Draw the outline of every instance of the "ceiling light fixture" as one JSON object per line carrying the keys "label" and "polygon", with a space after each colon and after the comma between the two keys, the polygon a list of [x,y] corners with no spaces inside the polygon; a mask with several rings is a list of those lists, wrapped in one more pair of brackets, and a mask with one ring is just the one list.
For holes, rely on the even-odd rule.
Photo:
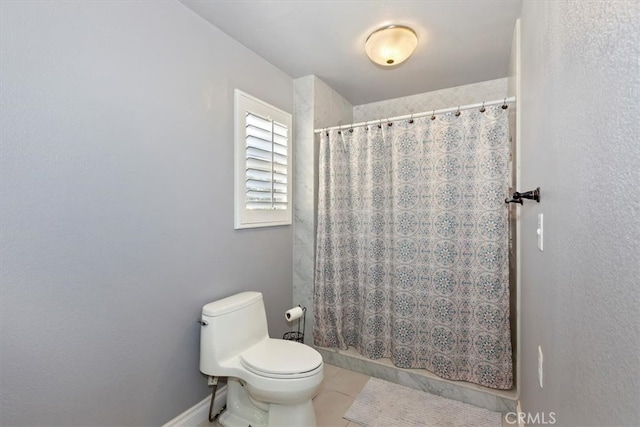
{"label": "ceiling light fixture", "polygon": [[365,50],[368,57],[375,63],[385,67],[395,66],[403,62],[410,57],[417,47],[417,35],[414,30],[408,27],[399,25],[391,25],[379,29],[370,34],[365,43]]}

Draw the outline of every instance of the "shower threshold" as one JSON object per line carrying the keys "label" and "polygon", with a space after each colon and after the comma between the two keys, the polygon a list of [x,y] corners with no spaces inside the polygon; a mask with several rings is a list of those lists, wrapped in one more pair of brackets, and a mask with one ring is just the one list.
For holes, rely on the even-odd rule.
{"label": "shower threshold", "polygon": [[462,381],[453,381],[444,379],[424,369],[405,369],[394,366],[388,358],[372,360],[361,355],[352,346],[345,350],[339,350],[335,348],[315,347],[321,354],[325,362],[343,368],[440,396],[505,414],[516,411],[516,405],[517,393],[515,389],[507,390],[497,390]]}

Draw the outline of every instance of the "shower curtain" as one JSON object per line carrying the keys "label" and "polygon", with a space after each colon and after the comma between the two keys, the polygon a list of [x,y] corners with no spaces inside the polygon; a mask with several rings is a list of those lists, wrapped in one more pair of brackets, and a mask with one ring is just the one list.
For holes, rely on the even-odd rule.
{"label": "shower curtain", "polygon": [[510,389],[512,385],[512,362],[509,321],[508,255],[508,210],[504,203],[509,187],[509,152],[507,111],[498,106],[482,112],[471,110],[391,123],[382,122],[363,127],[322,132],[320,141],[318,215],[315,280],[314,288],[315,345],[345,349],[350,345],[371,359],[387,357],[398,367],[427,369],[443,378],[466,381],[497,389]]}

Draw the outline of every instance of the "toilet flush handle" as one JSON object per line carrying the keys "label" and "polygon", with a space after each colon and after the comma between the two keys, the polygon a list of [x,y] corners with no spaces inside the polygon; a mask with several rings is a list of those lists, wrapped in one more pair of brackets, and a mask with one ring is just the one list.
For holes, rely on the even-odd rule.
{"label": "toilet flush handle", "polygon": [[207,326],[209,324],[206,320],[198,319],[197,322],[201,324],[203,326]]}

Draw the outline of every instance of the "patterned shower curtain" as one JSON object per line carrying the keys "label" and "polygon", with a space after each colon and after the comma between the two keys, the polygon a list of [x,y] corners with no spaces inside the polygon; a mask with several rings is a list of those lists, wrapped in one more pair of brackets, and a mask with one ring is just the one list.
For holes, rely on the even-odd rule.
{"label": "patterned shower curtain", "polygon": [[315,330],[314,341],[317,346],[345,348],[352,346],[371,359],[389,357],[394,365],[404,368],[424,368],[444,378],[471,382],[497,389],[510,389],[512,385],[512,363],[509,320],[508,253],[508,210],[504,203],[509,187],[509,152],[507,111],[498,107],[486,108],[484,113],[473,110],[408,120],[370,125],[349,130],[322,132],[320,147],[317,244],[314,295]]}

